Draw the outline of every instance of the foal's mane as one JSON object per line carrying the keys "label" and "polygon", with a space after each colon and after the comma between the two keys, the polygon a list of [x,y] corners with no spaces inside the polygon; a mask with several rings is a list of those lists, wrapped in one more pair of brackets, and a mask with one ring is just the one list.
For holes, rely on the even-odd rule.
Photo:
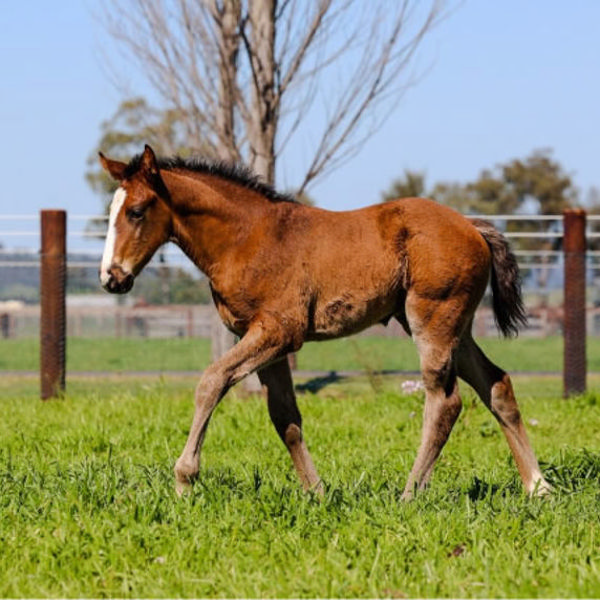
{"label": "foal's mane", "polygon": [[[171,157],[157,157],[157,163],[160,170],[180,170],[189,171],[194,174],[204,174],[225,179],[262,195],[272,202],[297,202],[291,195],[278,192],[270,185],[264,182],[245,165],[232,163],[224,161],[214,161],[198,157],[185,158],[177,156]],[[142,155],[140,154],[133,157],[125,169],[125,178],[129,177],[136,173],[140,167]]]}

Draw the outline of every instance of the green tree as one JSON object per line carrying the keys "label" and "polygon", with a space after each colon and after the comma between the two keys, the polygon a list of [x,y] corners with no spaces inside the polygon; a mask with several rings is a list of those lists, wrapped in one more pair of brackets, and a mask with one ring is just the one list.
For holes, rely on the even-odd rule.
{"label": "green tree", "polygon": [[[534,150],[525,159],[514,159],[506,163],[498,165],[494,170],[484,170],[476,181],[466,185],[466,190],[472,200],[467,213],[488,215],[503,214],[512,215],[517,214],[532,215],[532,220],[510,221],[506,222],[506,232],[545,232],[556,223],[535,219],[536,214],[560,214],[564,208],[576,205],[578,196],[577,190],[569,175],[565,173],[560,163],[553,158],[551,149]],[[554,248],[554,241],[541,238],[518,238],[513,245],[523,250],[550,250]],[[541,258],[542,263],[548,259]]]}
{"label": "green tree", "polygon": [[403,176],[393,181],[389,189],[382,194],[382,201],[384,202],[400,198],[413,197],[418,197],[426,195],[425,186],[425,174],[422,172],[418,172],[405,169]]}
{"label": "green tree", "polygon": [[541,214],[558,214],[565,208],[576,205],[578,198],[578,193],[569,175],[564,172],[560,163],[552,158],[552,152],[548,149],[535,151],[523,161],[516,159],[502,167],[502,177],[508,192],[516,199],[518,205],[523,206],[526,201],[533,201],[537,203],[537,211]]}
{"label": "green tree", "polygon": [[519,207],[519,200],[512,192],[503,179],[501,174],[485,168],[474,182],[468,183],[465,187],[468,199],[468,212],[473,213],[479,213],[488,215],[499,214],[511,214],[517,212]]}
{"label": "green tree", "polygon": [[477,212],[477,198],[475,192],[467,186],[456,182],[441,182],[436,184],[431,191],[430,196],[434,200],[451,207],[464,214],[473,214]]}
{"label": "green tree", "polygon": [[424,174],[406,170],[403,177],[393,182],[389,191],[383,194],[384,201],[399,197],[416,196],[429,196],[466,214],[482,214],[486,215],[509,214],[557,214],[567,207],[576,205],[578,201],[578,192],[570,176],[563,169],[559,162],[552,158],[552,152],[547,149],[534,151],[524,159],[515,159],[491,169],[483,169],[475,181],[466,183],[448,182],[438,182],[429,191],[426,186]]}

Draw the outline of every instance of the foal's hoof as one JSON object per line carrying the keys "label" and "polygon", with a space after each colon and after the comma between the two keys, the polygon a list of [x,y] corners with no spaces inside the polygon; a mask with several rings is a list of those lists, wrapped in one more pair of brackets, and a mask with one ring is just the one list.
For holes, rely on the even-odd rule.
{"label": "foal's hoof", "polygon": [[529,495],[533,497],[544,497],[550,495],[554,491],[552,486],[544,479],[539,479],[535,484],[530,491]]}
{"label": "foal's hoof", "polygon": [[191,492],[193,482],[198,478],[198,470],[196,466],[188,463],[179,459],[174,468],[176,495],[181,496],[185,493]]}
{"label": "foal's hoof", "polygon": [[176,480],[175,485],[175,490],[178,497],[182,497],[185,494],[191,493],[192,489],[192,484],[188,481],[182,481]]}
{"label": "foal's hoof", "polygon": [[325,497],[325,491],[324,486],[322,480],[319,479],[316,483],[312,484],[312,485],[307,483],[303,486],[304,492],[308,493],[316,497],[321,500]]}
{"label": "foal's hoof", "polygon": [[419,491],[423,491],[428,485],[424,482],[419,485],[413,482],[408,482],[405,487],[400,499],[404,503],[413,501]]}

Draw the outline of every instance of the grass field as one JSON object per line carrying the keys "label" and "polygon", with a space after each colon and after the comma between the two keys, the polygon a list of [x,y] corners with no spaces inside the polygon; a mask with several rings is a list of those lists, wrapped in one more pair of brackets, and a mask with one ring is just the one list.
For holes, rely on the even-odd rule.
{"label": "grass field", "polygon": [[398,501],[418,444],[421,422],[422,396],[401,396],[398,378],[381,378],[375,392],[370,379],[342,381],[299,397],[308,442],[327,489],[323,502],[301,493],[286,452],[272,429],[262,397],[240,398],[231,392],[219,406],[207,434],[200,481],[189,496],[178,500],[173,493],[172,466],[184,443],[191,417],[193,377],[71,379],[64,400],[40,403],[37,379],[3,376],[0,387],[0,597],[600,597],[600,395],[593,393],[566,401],[560,399],[560,378],[515,378],[515,386],[533,444],[555,493],[543,500],[524,497],[504,439],[487,411],[465,389],[463,412],[438,465],[430,489],[408,505]]}
{"label": "grass field", "polygon": [[[123,339],[101,338],[93,339],[69,338],[67,345],[67,363],[69,371],[195,371],[204,369],[210,362],[210,350],[209,341],[205,339]],[[414,343],[407,338],[354,337],[327,342],[306,344],[298,354],[298,368],[305,370],[404,370],[413,371],[418,369],[418,359]],[[562,337],[545,338],[519,338],[512,340],[496,338],[487,338],[480,340],[481,345],[493,360],[509,371],[552,371],[557,372],[562,370]],[[0,370],[24,370],[37,371],[39,367],[39,339],[34,339],[2,340],[0,347]],[[600,372],[600,337],[587,339],[588,371]]]}

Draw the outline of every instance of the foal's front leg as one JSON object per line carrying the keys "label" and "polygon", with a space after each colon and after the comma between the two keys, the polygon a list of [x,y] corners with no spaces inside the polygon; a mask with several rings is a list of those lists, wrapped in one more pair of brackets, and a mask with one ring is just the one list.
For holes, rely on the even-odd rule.
{"label": "foal's front leg", "polygon": [[246,376],[284,353],[285,341],[275,329],[267,327],[262,323],[252,327],[236,345],[206,369],[197,385],[195,395],[195,410],[192,424],[185,447],[175,465],[176,492],[180,495],[189,488],[199,473],[200,452],[207,426],[213,411],[221,399],[232,386]]}

